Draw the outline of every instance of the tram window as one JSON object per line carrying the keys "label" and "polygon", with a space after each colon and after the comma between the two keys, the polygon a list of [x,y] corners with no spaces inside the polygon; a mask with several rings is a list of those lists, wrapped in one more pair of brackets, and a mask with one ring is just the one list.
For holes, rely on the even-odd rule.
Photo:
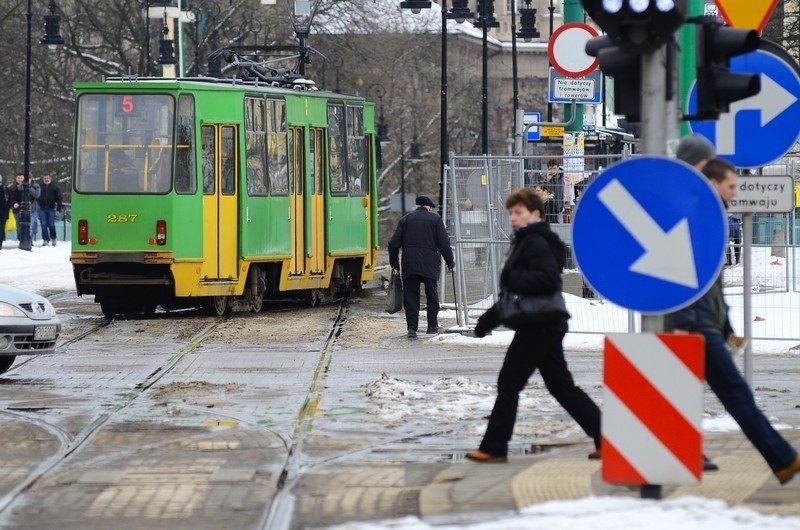
{"label": "tram window", "polygon": [[167,193],[171,187],[174,117],[174,98],[165,94],[84,94],[78,100],[78,118],[76,127],[75,176],[75,190],[82,193]]}
{"label": "tram window", "polygon": [[299,195],[303,194],[304,162],[304,144],[303,129],[298,127],[290,127],[289,144],[289,151],[291,154],[291,160],[289,161],[290,175],[290,193]]}
{"label": "tram window", "polygon": [[345,179],[346,153],[345,147],[346,137],[344,109],[341,104],[333,104],[328,106],[328,139],[330,178],[330,193],[335,194],[347,193],[347,183]]}
{"label": "tram window", "polygon": [[206,195],[213,195],[215,192],[215,166],[216,162],[215,153],[215,128],[207,125],[202,128],[202,147],[203,179],[203,193]]}
{"label": "tram window", "polygon": [[288,144],[286,123],[285,104],[284,100],[267,99],[267,151],[269,187],[271,195],[287,195],[289,191]]}
{"label": "tram window", "polygon": [[222,127],[222,149],[221,153],[222,159],[222,173],[221,192],[225,195],[231,195],[235,194],[236,174],[236,151],[235,128],[228,126]]}
{"label": "tram window", "polygon": [[311,166],[310,170],[311,180],[311,189],[318,195],[323,195],[324,171],[324,131],[321,129],[311,129],[310,154]]}
{"label": "tram window", "polygon": [[180,95],[178,102],[178,120],[176,150],[175,189],[177,193],[195,194],[197,190],[197,183],[196,162],[194,149],[195,141],[195,123],[194,98],[190,95]]}
{"label": "tram window", "polygon": [[248,97],[245,101],[245,109],[246,117],[245,121],[246,177],[248,194],[252,196],[266,196],[269,191],[269,184],[267,172],[266,153],[266,136],[265,103],[264,99]]}
{"label": "tram window", "polygon": [[363,116],[363,107],[348,107],[348,127],[347,150],[348,162],[347,166],[348,174],[348,187],[351,195],[364,195],[364,188],[363,183],[366,178],[366,166],[365,162],[366,146],[366,139],[364,135]]}
{"label": "tram window", "polygon": [[271,191],[271,195],[287,195],[289,190],[288,177],[287,134],[274,134],[270,133],[267,138],[268,140],[268,168]]}

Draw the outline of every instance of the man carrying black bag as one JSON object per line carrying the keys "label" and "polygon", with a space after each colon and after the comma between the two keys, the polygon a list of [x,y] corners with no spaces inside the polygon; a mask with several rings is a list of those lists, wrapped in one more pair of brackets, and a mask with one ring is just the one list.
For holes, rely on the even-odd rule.
{"label": "man carrying black bag", "polygon": [[393,314],[403,309],[403,291],[402,282],[399,270],[393,269],[391,275],[385,308],[386,312]]}
{"label": "man carrying black bag", "polygon": [[[438,317],[439,303],[437,282],[441,272],[440,261],[440,253],[449,268],[455,267],[453,254],[443,222],[440,216],[432,211],[436,206],[428,196],[420,196],[416,198],[417,209],[400,219],[396,230],[388,245],[390,264],[393,270],[402,270],[403,290],[403,303],[405,311],[409,339],[417,338],[420,304],[420,284],[424,284],[427,304],[427,334],[439,334]],[[399,254],[402,247],[402,268]]]}

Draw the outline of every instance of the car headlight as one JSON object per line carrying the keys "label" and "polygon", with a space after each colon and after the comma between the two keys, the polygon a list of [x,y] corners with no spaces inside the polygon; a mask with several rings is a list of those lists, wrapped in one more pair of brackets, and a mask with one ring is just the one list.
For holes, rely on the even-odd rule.
{"label": "car headlight", "polygon": [[16,307],[10,304],[4,302],[0,302],[0,316],[15,317],[26,317],[25,313]]}

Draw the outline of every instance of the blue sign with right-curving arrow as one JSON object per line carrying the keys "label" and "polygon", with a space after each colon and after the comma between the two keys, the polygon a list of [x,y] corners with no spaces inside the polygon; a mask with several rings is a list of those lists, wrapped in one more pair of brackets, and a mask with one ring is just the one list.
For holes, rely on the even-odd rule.
{"label": "blue sign with right-curving arrow", "polygon": [[[761,49],[731,59],[730,71],[736,73],[754,73],[760,75],[761,91],[754,96],[732,103],[728,113],[721,114],[717,121],[690,121],[691,130],[708,138],[716,147],[717,155],[728,160],[737,167],[754,168],[768,165],[780,159],[790,150],[800,137],[800,75],[797,64],[783,49],[773,43],[763,42]],[[697,104],[697,89],[695,84],[689,93],[688,113],[693,114]]]}

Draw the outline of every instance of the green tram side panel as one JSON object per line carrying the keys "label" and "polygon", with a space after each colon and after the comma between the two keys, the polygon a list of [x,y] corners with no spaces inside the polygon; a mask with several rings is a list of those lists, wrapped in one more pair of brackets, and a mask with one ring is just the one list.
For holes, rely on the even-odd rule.
{"label": "green tram side panel", "polygon": [[286,256],[290,254],[291,250],[289,211],[290,211],[290,198],[286,196],[277,196],[273,197],[245,197],[246,213],[241,216],[242,222],[241,227],[243,255],[252,257],[269,256]]}
{"label": "green tram side panel", "polygon": [[330,253],[339,253],[366,252],[368,248],[367,236],[368,234],[364,212],[363,196],[343,197],[332,196],[328,198],[327,209],[327,248]]}

